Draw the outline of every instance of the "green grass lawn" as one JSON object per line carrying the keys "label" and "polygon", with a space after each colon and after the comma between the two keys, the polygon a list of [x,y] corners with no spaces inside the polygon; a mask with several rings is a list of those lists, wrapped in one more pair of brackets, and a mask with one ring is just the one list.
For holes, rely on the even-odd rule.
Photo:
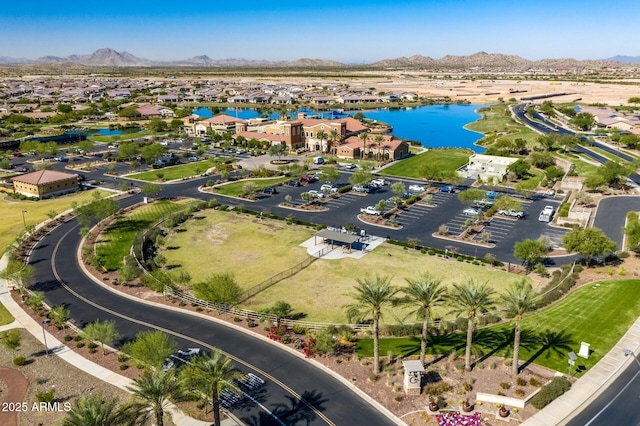
{"label": "green grass lawn", "polygon": [[[316,230],[299,226],[287,225],[284,221],[261,220],[252,215],[248,215],[210,210],[199,213],[198,219],[188,221],[182,227],[187,231],[170,234],[166,239],[164,255],[171,274],[178,274],[182,271],[189,272],[194,283],[203,280],[213,273],[228,272],[233,274],[241,287],[247,289],[278,273],[291,268],[308,257],[306,250],[298,245],[311,237]],[[352,291],[358,278],[362,278],[365,273],[392,274],[392,285],[402,286],[406,285],[404,278],[413,278],[419,271],[428,271],[436,277],[441,277],[446,284],[465,281],[471,276],[500,290],[523,277],[498,270],[494,270],[451,259],[447,260],[389,244],[383,244],[360,259],[345,258],[332,260],[322,259],[317,260],[305,269],[265,290],[244,303],[243,308],[258,309],[269,306],[279,300],[285,300],[298,312],[304,313],[310,321],[344,323],[347,319],[344,313],[344,306],[352,301],[347,293]],[[405,310],[395,309],[387,313],[387,320],[396,323],[403,320]],[[445,309],[438,315],[447,315]]]}
{"label": "green grass lawn", "polygon": [[254,182],[257,186],[258,190],[262,190],[263,188],[285,182],[292,178],[288,177],[281,176],[276,178],[256,179],[244,179],[226,184],[220,185],[215,187],[215,192],[224,195],[229,196],[233,196],[238,197],[244,194],[243,187],[246,182]]}
{"label": "green grass lawn", "polygon": [[171,213],[184,209],[189,205],[196,202],[192,200],[186,200],[175,202],[160,200],[136,209],[125,216],[114,221],[102,234],[96,248],[96,253],[102,264],[107,270],[116,270],[122,265],[122,261],[125,256],[129,255],[130,249],[137,234],[152,225],[166,217]]}
{"label": "green grass lawn", "polygon": [[0,304],[0,326],[12,323],[14,320],[14,318],[9,312],[4,305]]}
{"label": "green grass lawn", "polygon": [[537,145],[536,139],[540,136],[528,127],[519,124],[512,118],[511,113],[507,104],[496,104],[486,108],[481,108],[478,112],[483,116],[477,121],[466,125],[465,128],[487,135],[493,135],[492,143],[502,140],[508,140],[512,141],[518,137],[527,141],[527,145],[531,147]]}
{"label": "green grass lawn", "polygon": [[431,149],[420,154],[409,157],[400,161],[396,162],[380,171],[380,175],[396,176],[414,178],[420,178],[421,167],[426,164],[435,166],[438,170],[449,171],[454,171],[469,162],[469,156],[473,154],[472,150],[462,149]]}
{"label": "green grass lawn", "polygon": [[518,182],[515,186],[516,189],[521,190],[526,190],[533,191],[537,189],[541,182],[545,177],[545,175],[543,171],[531,168],[529,172],[531,176]]}
{"label": "green grass lawn", "polygon": [[6,249],[18,236],[24,232],[23,210],[27,210],[24,216],[27,225],[35,225],[48,219],[47,212],[52,211],[58,214],[70,209],[73,202],[81,204],[91,201],[92,197],[96,190],[89,190],[45,200],[37,201],[15,200],[7,196],[0,200],[0,207],[3,212],[3,219],[0,223],[0,254],[4,253]]}
{"label": "green grass lawn", "polygon": [[[199,161],[156,169],[149,171],[126,175],[130,178],[151,182],[158,182],[175,180],[194,176],[198,176],[203,173],[209,168],[215,166],[215,161],[211,159]],[[162,178],[159,177],[160,174]]]}
{"label": "green grass lawn", "polygon": [[167,236],[165,245],[168,249],[162,252],[171,268],[171,275],[186,271],[192,276],[192,282],[202,281],[214,273],[231,273],[242,288],[247,289],[278,273],[288,269],[308,258],[305,248],[298,245],[311,237],[314,231],[304,227],[289,225],[282,221],[265,219],[261,221],[257,216],[209,210],[198,212],[198,220],[191,220],[182,225],[186,232],[172,233]]}
{"label": "green grass lawn", "polygon": [[[584,286],[553,306],[530,315],[524,318],[520,358],[521,362],[532,362],[564,373],[568,371],[567,355],[569,351],[578,352],[581,342],[589,343],[593,354],[586,360],[580,357],[575,365],[581,369],[575,375],[579,376],[596,364],[618,341],[640,314],[640,279],[602,281]],[[494,351],[496,355],[507,356],[512,350],[513,323],[506,323],[476,331],[474,338],[474,349],[484,354]],[[457,348],[463,354],[467,334],[457,333],[432,337],[427,351],[432,354],[446,354]],[[391,338],[380,340],[380,353],[385,354],[390,351],[403,356],[419,353],[420,345],[418,338]],[[373,356],[372,339],[360,339],[357,344],[358,354],[365,356]]]}

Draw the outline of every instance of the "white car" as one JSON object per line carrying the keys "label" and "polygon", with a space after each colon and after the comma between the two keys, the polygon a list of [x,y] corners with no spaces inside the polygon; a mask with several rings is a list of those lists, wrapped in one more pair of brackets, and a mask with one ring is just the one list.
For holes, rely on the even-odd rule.
{"label": "white car", "polygon": [[355,169],[356,167],[356,165],[352,163],[348,164],[344,167],[347,169]]}
{"label": "white car", "polygon": [[323,193],[336,193],[338,189],[337,187],[327,184],[323,184],[320,189]]}
{"label": "white car", "polygon": [[424,192],[425,190],[424,186],[416,184],[413,184],[409,186],[408,189],[410,192]]}
{"label": "white car", "polygon": [[478,210],[472,208],[468,208],[463,210],[463,214],[467,216],[475,216],[478,214]]}
{"label": "white car", "polygon": [[498,213],[502,215],[519,218],[523,218],[524,217],[524,213],[523,211],[509,210],[498,210]]}
{"label": "white car", "polygon": [[371,181],[371,183],[376,185],[380,187],[387,185],[388,182],[385,179],[381,178],[376,178]]}
{"label": "white car", "polygon": [[319,191],[315,190],[311,190],[307,192],[309,193],[312,198],[321,198],[325,196],[325,194]]}
{"label": "white car", "polygon": [[361,208],[359,212],[371,215],[379,215],[382,213],[377,210],[376,210],[374,206],[367,206],[366,208]]}

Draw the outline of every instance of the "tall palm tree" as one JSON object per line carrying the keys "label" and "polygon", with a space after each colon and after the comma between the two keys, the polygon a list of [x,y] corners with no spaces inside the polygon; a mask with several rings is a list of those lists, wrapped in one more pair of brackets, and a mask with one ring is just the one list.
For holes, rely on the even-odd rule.
{"label": "tall palm tree", "polygon": [[475,322],[477,315],[494,307],[493,295],[495,291],[489,287],[487,283],[482,284],[478,284],[476,280],[471,279],[463,284],[457,283],[453,285],[453,291],[449,297],[449,303],[452,307],[451,312],[459,316],[466,313],[468,319],[467,334],[467,339],[465,353],[465,370],[471,371],[471,349],[473,337],[473,333],[475,326]]}
{"label": "tall palm tree", "polygon": [[519,352],[521,328],[521,321],[525,314],[535,310],[539,302],[539,295],[533,289],[532,285],[524,279],[513,284],[504,294],[500,294],[500,299],[506,306],[507,313],[513,316],[515,322],[513,360],[512,367],[512,374],[517,375],[519,371]]}
{"label": "tall palm tree", "polygon": [[347,294],[355,300],[354,304],[347,305],[346,309],[348,318],[364,317],[368,316],[372,319],[373,323],[374,355],[374,373],[380,372],[379,363],[379,321],[382,316],[382,309],[392,304],[396,295],[399,290],[390,285],[390,276],[385,276],[381,277],[377,275],[373,279],[368,276],[362,279],[357,279],[358,284],[355,288],[355,292]]}
{"label": "tall palm tree", "polygon": [[329,134],[329,135],[331,142],[331,153],[335,155],[337,151],[337,144],[340,139],[341,139],[341,135],[337,128],[333,127]]}
{"label": "tall palm tree", "polygon": [[181,381],[186,387],[202,393],[206,395],[210,395],[213,407],[214,422],[215,426],[220,426],[220,393],[225,389],[238,390],[233,383],[233,379],[240,376],[240,372],[234,366],[230,358],[223,356],[219,351],[213,350],[210,356],[206,354],[195,358],[188,364],[182,367],[180,374]]}
{"label": "tall palm tree", "polygon": [[320,150],[323,151],[324,143],[323,145],[324,140],[328,138],[330,136],[324,130],[320,130],[316,133],[316,137],[320,140]]}
{"label": "tall palm tree", "polygon": [[163,426],[165,409],[169,403],[169,398],[173,396],[179,396],[181,392],[182,387],[175,374],[175,369],[173,368],[166,371],[159,369],[146,369],[141,376],[133,380],[133,386],[126,387],[136,397],[142,401],[141,406],[152,409],[155,417],[157,426]]}
{"label": "tall palm tree", "polygon": [[382,143],[384,142],[384,138],[382,135],[378,135],[375,137],[375,141],[377,145],[377,149],[376,158],[378,161],[382,161],[382,156],[381,151]]}
{"label": "tall palm tree", "polygon": [[441,279],[435,279],[428,273],[424,273],[419,275],[417,279],[405,279],[409,286],[400,290],[406,295],[398,301],[403,305],[415,307],[411,314],[415,314],[417,318],[423,322],[422,326],[421,345],[420,360],[424,365],[425,359],[429,321],[432,315],[432,309],[445,303],[447,293],[446,288],[441,286]]}
{"label": "tall palm tree", "polygon": [[365,155],[366,145],[368,138],[368,132],[364,131],[366,132],[361,132],[358,136],[358,138],[362,141],[363,145],[362,154],[362,159],[365,159]]}
{"label": "tall palm tree", "polygon": [[119,399],[115,398],[105,400],[101,394],[95,394],[80,397],[73,408],[68,412],[62,423],[63,426],[103,426],[110,425],[117,426],[133,426],[145,423],[145,413],[138,406],[130,404],[118,405]]}

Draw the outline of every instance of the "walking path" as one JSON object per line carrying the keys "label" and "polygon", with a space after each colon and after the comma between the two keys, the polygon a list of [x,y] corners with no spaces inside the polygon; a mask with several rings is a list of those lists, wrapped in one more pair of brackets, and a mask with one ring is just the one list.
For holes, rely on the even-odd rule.
{"label": "walking path", "polygon": [[[66,361],[71,365],[88,373],[101,380],[111,384],[121,389],[128,391],[127,386],[132,385],[132,380],[109,370],[85,358],[71,350],[54,336],[45,330],[47,344],[51,352]],[[21,308],[12,298],[4,279],[0,279],[0,301],[16,320],[8,325],[0,326],[0,331],[16,328],[23,328],[33,335],[37,340],[44,344],[43,328]],[[169,407],[172,420],[177,426],[208,426],[212,422],[204,422],[188,417],[172,403]],[[237,426],[237,422],[227,419],[222,422],[222,426]],[[3,256],[0,260],[0,270],[5,269],[7,264],[7,257]]]}
{"label": "walking path", "polygon": [[[630,349],[636,353],[640,350],[640,318],[638,318],[628,331],[612,349],[593,367],[578,380],[569,391],[523,423],[524,426],[545,426],[565,423],[596,397],[607,385],[611,383],[628,363],[634,362],[633,357],[625,357],[622,348]],[[48,332],[45,332],[47,342],[53,353],[75,367],[124,390],[131,384],[131,380],[90,361],[74,352]],[[8,329],[20,327],[24,328],[37,339],[44,344],[44,339],[41,325],[31,318],[11,297],[5,280],[0,279],[0,301],[15,318],[15,322],[0,327],[0,332]],[[172,404],[169,409],[175,424],[182,426],[204,426],[210,424],[187,417]],[[223,426],[237,426],[238,423],[231,419],[223,420]],[[7,256],[0,258],[0,270],[6,268]]]}

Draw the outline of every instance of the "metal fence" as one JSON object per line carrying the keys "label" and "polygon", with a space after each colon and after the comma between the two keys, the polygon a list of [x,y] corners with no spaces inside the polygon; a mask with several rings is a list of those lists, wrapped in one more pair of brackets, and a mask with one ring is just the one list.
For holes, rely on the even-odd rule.
{"label": "metal fence", "polygon": [[240,303],[245,301],[250,298],[270,287],[282,280],[291,277],[307,267],[316,260],[324,256],[334,249],[333,248],[325,247],[308,258],[293,267],[279,273],[244,291],[241,296]]}

